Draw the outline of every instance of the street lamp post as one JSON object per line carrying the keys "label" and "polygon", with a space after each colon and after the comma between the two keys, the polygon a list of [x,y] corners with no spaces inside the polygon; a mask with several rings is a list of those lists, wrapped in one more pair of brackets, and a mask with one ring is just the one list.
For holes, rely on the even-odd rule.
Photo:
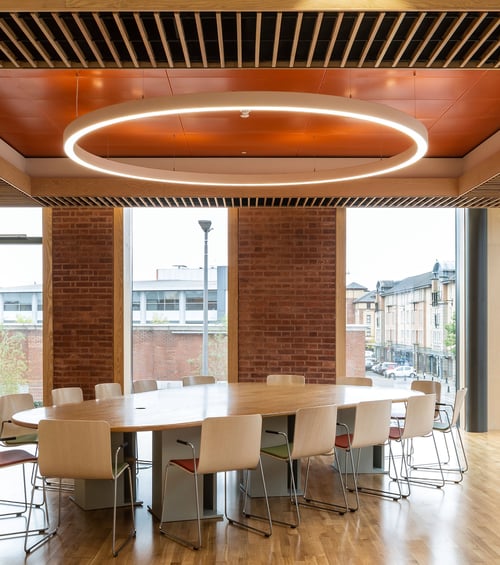
{"label": "street lamp post", "polygon": [[199,224],[204,233],[204,275],[203,298],[203,330],[202,353],[202,364],[201,375],[208,375],[208,234],[211,229],[211,221],[205,220],[199,220]]}

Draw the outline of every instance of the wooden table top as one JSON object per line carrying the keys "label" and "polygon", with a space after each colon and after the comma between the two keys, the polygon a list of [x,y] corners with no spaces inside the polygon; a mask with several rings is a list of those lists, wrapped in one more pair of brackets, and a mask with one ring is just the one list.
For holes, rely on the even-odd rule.
{"label": "wooden table top", "polygon": [[35,429],[41,419],[53,419],[105,420],[109,422],[113,432],[150,431],[199,425],[206,417],[259,413],[265,416],[294,414],[299,408],[331,404],[336,404],[339,408],[355,407],[359,402],[380,399],[390,399],[394,402],[400,402],[417,393],[403,389],[320,384],[292,385],[268,385],[264,383],[220,383],[187,387],[170,388],[135,394],[104,400],[90,400],[80,403],[38,408],[17,413],[12,417],[15,423]]}

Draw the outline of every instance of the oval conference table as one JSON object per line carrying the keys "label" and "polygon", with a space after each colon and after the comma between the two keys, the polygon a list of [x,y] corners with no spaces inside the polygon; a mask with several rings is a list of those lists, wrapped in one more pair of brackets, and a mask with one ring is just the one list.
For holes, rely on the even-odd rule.
{"label": "oval conference table", "polygon": [[[387,398],[395,402],[404,402],[408,397],[419,393],[407,389],[321,384],[289,385],[268,385],[264,383],[219,383],[213,384],[164,389],[101,400],[89,400],[81,403],[37,408],[17,413],[12,417],[15,423],[35,429],[41,419],[106,420],[109,424],[118,444],[124,433],[134,437],[130,432],[153,431],[152,513],[158,516],[161,512],[162,477],[165,464],[172,457],[186,457],[186,448],[177,444],[177,439],[199,442],[200,425],[205,418],[232,415],[258,413],[267,419],[273,418],[273,425],[286,429],[288,416],[292,415],[300,408],[331,404],[337,405],[339,409],[355,408],[360,402]],[[75,484],[75,501],[84,508],[89,509],[108,505],[107,497],[103,495],[102,487],[91,488],[87,485],[99,481],[82,481],[85,485]],[[179,502],[175,515],[163,517],[169,520],[192,518],[194,507],[186,507],[186,490],[179,488]],[[286,477],[271,477],[271,485],[266,470],[266,482],[271,494],[283,495],[282,486],[287,484]],[[205,510],[205,516],[216,515],[216,494],[213,486],[212,501]],[[205,480],[205,488],[209,488]]]}

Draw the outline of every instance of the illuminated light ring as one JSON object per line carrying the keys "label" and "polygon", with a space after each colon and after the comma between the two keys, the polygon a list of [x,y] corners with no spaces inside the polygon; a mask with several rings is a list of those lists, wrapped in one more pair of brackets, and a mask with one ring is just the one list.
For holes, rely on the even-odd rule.
{"label": "illuminated light ring", "polygon": [[[94,171],[127,178],[157,182],[204,186],[260,187],[311,185],[353,180],[386,174],[412,165],[424,156],[427,150],[427,130],[420,122],[408,115],[387,106],[349,98],[309,93],[248,91],[240,92],[201,93],[136,100],[106,107],[81,116],[68,125],[64,132],[64,149],[68,157],[75,162]],[[78,143],[87,135],[113,125],[146,118],[192,114],[200,114],[233,110],[239,114],[243,111],[284,112],[344,117],[381,125],[406,135],[412,142],[411,147],[394,156],[359,165],[343,167],[333,170],[278,173],[225,173],[180,171],[139,166],[100,157],[81,148]]]}

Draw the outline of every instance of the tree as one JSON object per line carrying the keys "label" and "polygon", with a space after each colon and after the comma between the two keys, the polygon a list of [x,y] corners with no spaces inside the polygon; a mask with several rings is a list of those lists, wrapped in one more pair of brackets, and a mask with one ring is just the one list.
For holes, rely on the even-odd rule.
{"label": "tree", "polygon": [[23,349],[23,344],[25,337],[21,332],[9,331],[0,326],[0,394],[11,394],[19,392],[20,387],[26,384],[28,365],[25,353]]}
{"label": "tree", "polygon": [[446,333],[444,342],[446,346],[454,356],[456,351],[456,314],[457,313],[453,312],[451,322],[445,325],[445,329]]}

